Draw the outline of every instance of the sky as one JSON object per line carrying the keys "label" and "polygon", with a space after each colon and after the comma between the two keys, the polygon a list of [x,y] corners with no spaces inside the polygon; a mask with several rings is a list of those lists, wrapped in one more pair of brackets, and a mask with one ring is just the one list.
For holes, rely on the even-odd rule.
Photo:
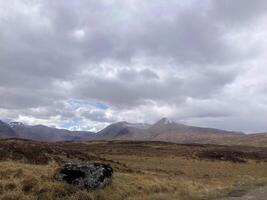
{"label": "sky", "polygon": [[111,123],[122,121],[137,123],[153,123],[163,117],[167,117],[178,122],[193,125],[248,132],[267,132],[267,1],[263,0],[200,0],[170,0],[166,1],[158,0],[149,1],[137,0],[56,0],[0,0],[0,119],[18,121],[30,124],[41,124],[73,130],[88,130],[97,131]]}

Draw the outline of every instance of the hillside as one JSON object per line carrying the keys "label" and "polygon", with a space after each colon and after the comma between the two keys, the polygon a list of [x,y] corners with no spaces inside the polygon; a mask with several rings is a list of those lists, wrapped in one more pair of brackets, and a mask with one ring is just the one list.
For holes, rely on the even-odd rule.
{"label": "hillside", "polygon": [[164,118],[152,125],[146,125],[140,126],[140,124],[132,124],[124,122],[115,123],[107,127],[96,134],[97,136],[93,139],[114,140],[133,140],[156,141],[162,141],[182,143],[213,143],[222,144],[234,140],[241,138],[246,138],[246,134],[239,132],[228,131],[210,128],[205,128],[185,125],[171,121],[165,118]]}
{"label": "hillside", "polygon": [[229,138],[228,139],[224,138],[220,141],[214,141],[218,144],[235,145],[241,145],[258,146],[267,147],[267,133],[254,133],[256,134],[252,134],[244,135],[239,137]]}
{"label": "hillside", "polygon": [[[161,142],[115,141],[86,141],[56,142],[52,143],[15,139],[0,140],[0,173],[1,177],[0,186],[0,200],[7,200],[33,199],[46,200],[127,200],[138,199],[152,200],[156,199],[181,200],[206,200],[242,192],[243,193],[247,190],[267,183],[267,148],[231,146],[180,144]],[[55,181],[54,177],[60,166],[69,162],[92,162],[110,164],[114,170],[114,176],[111,184],[102,189],[90,192],[82,190],[78,187]]]}
{"label": "hillside", "polygon": [[122,139],[127,140],[144,140],[149,139],[147,134],[148,134],[147,130],[151,127],[151,125],[145,124],[141,124],[135,123],[137,124],[125,122],[119,122],[110,125],[105,128],[97,133],[94,138],[96,140],[100,140],[98,139],[105,140],[118,140]]}

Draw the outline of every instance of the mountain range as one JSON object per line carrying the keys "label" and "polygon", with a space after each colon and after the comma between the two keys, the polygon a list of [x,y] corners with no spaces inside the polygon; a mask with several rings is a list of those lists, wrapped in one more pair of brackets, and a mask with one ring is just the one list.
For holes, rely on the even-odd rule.
{"label": "mountain range", "polygon": [[0,138],[22,138],[43,141],[89,140],[127,140],[150,141],[161,141],[181,143],[221,144],[226,145],[236,145],[234,144],[242,145],[267,146],[267,133],[247,134],[240,132],[229,131],[211,128],[206,128],[187,125],[168,120],[167,118],[163,118],[152,125],[148,124],[138,123],[120,122],[112,124],[97,133],[85,131],[69,131],[71,130],[53,128],[42,125],[29,126],[19,122],[14,122],[6,123],[0,120]]}
{"label": "mountain range", "polygon": [[[42,125],[33,125],[35,126],[26,125],[20,122],[11,122],[8,124],[1,121],[0,124],[5,124],[5,127],[9,127],[9,128],[12,132],[8,131],[5,135],[0,134],[0,137],[5,138],[11,138],[15,137],[34,140],[45,141],[56,141],[75,140],[88,140],[93,133],[94,132],[82,131],[71,131],[64,129],[59,129],[46,126]],[[0,132],[1,134],[1,129]]]}

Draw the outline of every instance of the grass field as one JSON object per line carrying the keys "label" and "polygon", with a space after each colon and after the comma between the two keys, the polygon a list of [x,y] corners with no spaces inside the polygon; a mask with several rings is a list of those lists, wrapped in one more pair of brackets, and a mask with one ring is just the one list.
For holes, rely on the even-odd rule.
{"label": "grass field", "polygon": [[[33,199],[44,200],[48,199],[87,200],[121,200],[125,199],[134,200],[142,199],[147,200],[173,199],[190,200],[211,199],[222,196],[227,195],[230,191],[250,188],[267,183],[267,174],[266,149],[258,148],[236,147],[229,147],[202,145],[180,145],[168,143],[151,142],[90,142],[44,143],[40,143],[29,141],[18,141],[6,140],[0,142],[1,146],[0,177],[0,199],[7,200],[27,200]],[[103,189],[88,193],[73,186],[62,183],[56,182],[53,177],[58,167],[67,161],[78,162],[102,162],[111,164],[114,169],[114,175],[112,183]],[[242,157],[236,160],[228,157],[209,157],[197,156],[202,154],[198,154],[210,150],[213,152],[225,152],[225,149],[230,149],[233,154]],[[30,156],[28,152],[33,152]],[[237,152],[244,153],[239,155]]]}

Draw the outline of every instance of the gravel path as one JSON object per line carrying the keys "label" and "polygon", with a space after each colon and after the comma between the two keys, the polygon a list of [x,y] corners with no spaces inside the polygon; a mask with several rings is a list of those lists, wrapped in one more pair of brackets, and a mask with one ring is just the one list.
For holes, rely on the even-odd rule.
{"label": "gravel path", "polygon": [[263,186],[265,187],[260,187],[256,189],[249,191],[246,192],[241,190],[240,191],[236,191],[230,194],[230,197],[221,198],[216,200],[267,200],[267,186]]}

